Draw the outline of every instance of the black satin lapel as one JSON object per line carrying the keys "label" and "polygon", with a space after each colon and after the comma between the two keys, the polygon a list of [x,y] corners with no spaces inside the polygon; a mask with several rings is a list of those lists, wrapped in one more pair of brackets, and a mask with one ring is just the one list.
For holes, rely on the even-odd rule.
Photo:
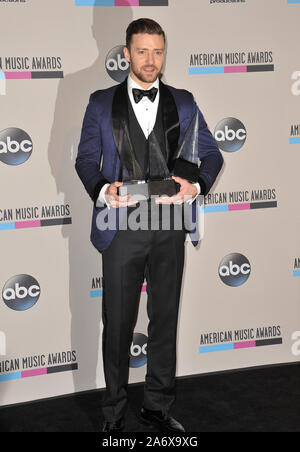
{"label": "black satin lapel", "polygon": [[168,166],[172,163],[172,159],[176,152],[180,135],[180,126],[178,113],[176,104],[173,96],[165,84],[160,81],[160,94],[162,102],[162,108],[163,124],[164,128],[166,145],[168,156],[167,155]]}
{"label": "black satin lapel", "polygon": [[142,178],[141,170],[134,155],[132,142],[131,142],[129,130],[128,97],[127,90],[127,79],[117,87],[113,100],[112,109],[112,129],[114,140],[121,162],[121,167],[127,170],[128,174],[124,175],[123,180],[138,179]]}
{"label": "black satin lapel", "polygon": [[121,147],[123,139],[122,140],[123,130],[123,126],[127,123],[128,128],[128,115],[127,113],[128,109],[127,92],[126,94],[127,84],[127,78],[126,81],[119,85],[116,89],[113,100],[112,109],[112,128],[115,144],[120,157],[121,153]]}

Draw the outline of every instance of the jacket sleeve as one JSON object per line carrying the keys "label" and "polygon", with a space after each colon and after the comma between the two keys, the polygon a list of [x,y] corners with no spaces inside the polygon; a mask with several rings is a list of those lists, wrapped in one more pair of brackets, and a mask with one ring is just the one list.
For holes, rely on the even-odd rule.
{"label": "jacket sleeve", "polygon": [[216,179],[223,165],[224,159],[212,134],[209,129],[205,120],[195,101],[193,99],[194,107],[194,112],[198,111],[199,117],[199,124],[198,147],[198,155],[201,162],[199,170],[199,183],[201,188],[201,192],[204,196],[208,194]]}
{"label": "jacket sleeve", "polygon": [[110,182],[105,179],[100,170],[100,161],[102,156],[101,137],[100,128],[101,114],[98,106],[94,98],[94,94],[92,94],[84,116],[80,141],[78,148],[78,152],[75,165],[75,169],[85,188],[93,202],[95,207],[101,189],[105,184]]}

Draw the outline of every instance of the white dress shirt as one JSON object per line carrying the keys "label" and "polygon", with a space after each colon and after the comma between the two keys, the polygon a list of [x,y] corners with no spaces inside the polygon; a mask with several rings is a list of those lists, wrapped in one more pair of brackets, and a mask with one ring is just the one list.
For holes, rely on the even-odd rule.
{"label": "white dress shirt", "polygon": [[159,102],[160,93],[159,92],[159,78],[152,84],[148,90],[150,90],[153,88],[157,88],[158,92],[153,103],[148,97],[144,96],[140,102],[136,103],[133,96],[133,88],[142,89],[129,75],[128,80],[128,93],[135,115],[147,140],[155,125],[157,114]]}
{"label": "white dress shirt", "polygon": [[[157,88],[158,92],[154,102],[151,101],[148,97],[144,96],[140,102],[136,103],[134,99],[132,90],[135,88],[145,90],[132,79],[129,74],[127,84],[129,98],[135,114],[138,121],[143,131],[147,140],[155,125],[157,114],[159,102],[160,95],[159,88],[159,78],[147,89]],[[100,191],[98,199],[96,204],[98,208],[105,203],[109,209],[110,206],[105,196],[105,192],[107,188],[110,184],[105,184]],[[196,197],[187,201],[185,201],[191,204],[194,200],[201,192],[200,186],[197,182],[195,185],[198,191]]]}

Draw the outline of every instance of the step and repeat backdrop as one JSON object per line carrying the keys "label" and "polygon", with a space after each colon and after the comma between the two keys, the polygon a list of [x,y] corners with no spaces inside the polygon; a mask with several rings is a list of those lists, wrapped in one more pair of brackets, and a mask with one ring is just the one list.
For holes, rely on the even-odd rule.
{"label": "step and repeat backdrop", "polygon": [[[84,112],[91,92],[123,82],[129,71],[123,55],[126,28],[131,21],[140,17],[151,17],[162,25],[167,35],[167,58],[163,77],[164,83],[191,91],[220,147],[225,162],[222,170],[202,209],[203,238],[197,250],[187,241],[185,270],[179,319],[177,377],[242,368],[300,361],[300,223],[299,192],[300,142],[300,89],[299,32],[300,0],[0,0],[1,35],[0,46],[0,245],[1,249],[0,296],[0,406],[70,393],[105,387],[102,365],[102,278],[101,255],[90,242],[92,204],[74,169]],[[147,336],[146,285],[141,292],[140,308],[131,349],[129,382],[144,382],[147,360]]]}

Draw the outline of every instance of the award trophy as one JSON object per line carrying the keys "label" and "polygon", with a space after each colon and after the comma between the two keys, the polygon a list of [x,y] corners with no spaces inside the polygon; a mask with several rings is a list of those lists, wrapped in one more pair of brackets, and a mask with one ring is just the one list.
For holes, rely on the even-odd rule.
{"label": "award trophy", "polygon": [[187,129],[184,137],[173,159],[172,172],[173,175],[187,180],[192,183],[198,182],[198,168],[199,170],[198,161],[198,140],[199,122],[198,113],[196,112],[189,125]]}
{"label": "award trophy", "polygon": [[149,196],[166,196],[170,197],[175,195],[179,191],[180,187],[172,178],[165,158],[163,155],[160,145],[156,136],[153,131],[149,137],[149,145],[148,149],[149,153],[148,168],[148,184]]}
{"label": "award trophy", "polygon": [[149,136],[147,144],[147,151],[145,157],[145,171],[144,175],[137,161],[136,156],[128,139],[126,143],[127,146],[123,146],[123,153],[122,157],[123,165],[123,185],[118,190],[118,195],[123,196],[129,194],[134,197],[134,200],[147,200],[152,196],[174,196],[179,190],[180,186],[172,178],[169,170],[159,142],[153,129]]}
{"label": "award trophy", "polygon": [[122,175],[123,185],[118,188],[118,196],[125,196],[129,194],[134,197],[134,200],[141,201],[149,199],[148,186],[143,176],[143,172],[139,164],[132,146],[127,128],[121,131],[122,135],[120,138],[121,147],[122,151],[120,156],[122,167]]}
{"label": "award trophy", "polygon": [[192,183],[198,182],[198,168],[198,141],[199,123],[198,112],[196,112],[189,125],[182,141],[174,155],[169,168],[168,167],[161,151],[159,143],[154,134],[150,137],[151,139],[149,143],[149,154],[152,157],[149,159],[150,171],[150,179],[148,182],[150,195],[168,196],[172,196],[180,191],[180,184],[176,183],[172,177],[172,175],[180,177],[187,180]]}
{"label": "award trophy", "polygon": [[180,177],[193,183],[198,181],[198,131],[199,127],[198,114],[197,112],[192,119],[189,125],[182,141],[174,155],[169,169],[159,142],[153,129],[148,139],[147,154],[144,159],[147,163],[144,176],[127,135],[124,131],[124,143],[122,156],[123,166],[123,185],[117,190],[120,196],[129,194],[133,196],[135,200],[146,200],[153,196],[174,196],[180,189],[180,185],[172,179],[172,175]]}

